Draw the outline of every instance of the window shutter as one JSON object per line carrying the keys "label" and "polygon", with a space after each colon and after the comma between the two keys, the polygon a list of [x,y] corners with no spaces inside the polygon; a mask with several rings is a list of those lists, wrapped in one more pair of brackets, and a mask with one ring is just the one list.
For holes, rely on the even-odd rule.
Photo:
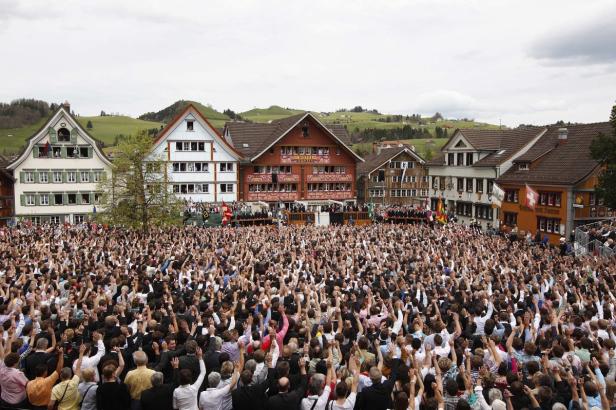
{"label": "window shutter", "polygon": [[77,171],[76,173],[75,171],[75,181],[78,183],[82,182],[81,179],[81,172]]}
{"label": "window shutter", "polygon": [[90,204],[94,204],[94,194],[95,193],[91,192],[89,194],[89,202]]}
{"label": "window shutter", "polygon": [[25,206],[26,202],[25,201],[25,195],[21,194],[23,195],[20,195],[20,202],[21,206]]}
{"label": "window shutter", "polygon": [[67,150],[70,148],[68,147],[61,147],[61,157],[63,158],[67,158]]}
{"label": "window shutter", "polygon": [[90,183],[94,182],[94,173],[95,172],[91,171],[89,173],[89,182],[92,182]]}
{"label": "window shutter", "polygon": [[50,138],[50,143],[53,144],[57,143],[57,135],[56,130],[51,127],[49,127],[48,130]]}
{"label": "window shutter", "polygon": [[50,193],[49,196],[49,205],[55,205],[55,195],[54,193]]}
{"label": "window shutter", "polygon": [[67,182],[67,173],[66,171],[62,171],[62,182],[65,183]]}
{"label": "window shutter", "polygon": [[34,146],[33,151],[32,150],[33,156],[34,158],[38,158],[39,156],[39,148],[38,146]]}
{"label": "window shutter", "polygon": [[79,192],[75,194],[76,196],[76,204],[82,204],[81,195],[81,193]]}
{"label": "window shutter", "polygon": [[53,179],[53,172],[49,171],[51,172],[48,172],[48,183],[52,183],[54,182]]}
{"label": "window shutter", "polygon": [[66,205],[68,204],[68,195],[69,194],[65,193],[63,195],[63,204]]}
{"label": "window shutter", "polygon": [[22,185],[25,181],[25,174],[22,170],[22,172],[20,172],[20,183],[22,183]]}
{"label": "window shutter", "polygon": [[34,194],[35,204],[37,207],[40,203],[40,195],[36,194],[35,196]]}
{"label": "window shutter", "polygon": [[88,158],[92,158],[93,156],[93,150],[92,146],[89,146],[88,149]]}
{"label": "window shutter", "polygon": [[39,172],[35,171],[33,172],[34,182],[35,183],[39,183]]}
{"label": "window shutter", "polygon": [[71,130],[70,135],[70,143],[72,144],[76,144],[77,142],[77,137],[78,133],[76,128],[75,128]]}

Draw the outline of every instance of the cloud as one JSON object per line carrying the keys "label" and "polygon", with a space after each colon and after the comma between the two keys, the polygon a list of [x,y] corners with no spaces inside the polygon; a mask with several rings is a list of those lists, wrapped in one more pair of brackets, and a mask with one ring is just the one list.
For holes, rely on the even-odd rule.
{"label": "cloud", "polygon": [[550,65],[560,64],[569,65],[584,65],[616,63],[616,7],[612,7],[594,17],[579,23],[572,23],[553,28],[550,33],[532,44],[529,51],[530,56]]}
{"label": "cloud", "polygon": [[438,90],[422,94],[417,98],[416,103],[412,111],[424,114],[432,114],[438,111],[447,117],[454,117],[458,118],[465,117],[473,117],[479,112],[483,110],[477,100],[473,97],[453,90]]}

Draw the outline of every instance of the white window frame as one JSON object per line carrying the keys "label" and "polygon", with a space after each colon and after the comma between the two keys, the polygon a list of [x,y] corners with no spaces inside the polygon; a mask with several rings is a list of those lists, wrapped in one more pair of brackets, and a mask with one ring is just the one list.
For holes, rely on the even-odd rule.
{"label": "white window frame", "polygon": [[39,204],[43,206],[48,206],[49,204],[49,194],[40,194],[39,199]]}
{"label": "white window frame", "polygon": [[[89,171],[80,171],[80,182],[90,183],[90,175]],[[84,178],[85,175],[85,180]]]}
{"label": "white window frame", "polygon": [[76,183],[76,171],[68,171],[67,174],[67,182],[70,183]]}
{"label": "white window frame", "polygon": [[34,183],[34,172],[32,171],[25,171],[24,178],[24,182],[27,183]]}
{"label": "white window frame", "polygon": [[39,183],[49,183],[48,173],[46,172],[39,172]]}
{"label": "white window frame", "polygon": [[102,171],[94,171],[93,176],[93,182],[99,182],[101,181]]}
{"label": "white window frame", "polygon": [[53,171],[52,176],[53,183],[61,183],[63,182],[62,175],[62,171]]}
{"label": "white window frame", "polygon": [[[220,192],[223,193],[234,193],[234,184],[228,183],[221,183],[220,186]],[[228,190],[229,187],[231,187],[231,190]],[[225,190],[223,192],[223,188],[224,186]]]}
{"label": "white window frame", "polygon": [[26,206],[35,206],[36,203],[35,196],[34,194],[26,194],[25,197],[25,202]]}

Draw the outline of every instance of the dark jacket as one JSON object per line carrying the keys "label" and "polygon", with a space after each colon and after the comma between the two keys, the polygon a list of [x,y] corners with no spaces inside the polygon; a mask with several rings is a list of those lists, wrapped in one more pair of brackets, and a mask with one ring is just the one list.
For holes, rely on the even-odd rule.
{"label": "dark jacket", "polygon": [[131,398],[127,387],[124,383],[114,382],[107,382],[100,384],[96,391],[97,410],[129,410],[130,408]]}
{"label": "dark jacket", "polygon": [[361,393],[358,396],[355,409],[360,410],[385,410],[393,407],[391,395],[396,380],[399,363],[399,359],[395,359],[393,362],[390,377],[386,381],[377,383],[363,389]]}
{"label": "dark jacket", "polygon": [[307,377],[303,376],[299,388],[283,393],[279,393],[268,398],[265,409],[270,410],[296,410],[300,405],[301,401],[305,394],[307,383]]}
{"label": "dark jacket", "polygon": [[49,363],[54,356],[50,354],[43,352],[32,352],[26,357],[24,361],[25,375],[29,380],[33,380],[36,376],[35,372],[36,368],[39,364],[46,364],[48,368],[48,373],[51,374],[51,372],[55,371],[56,362],[57,361],[53,360],[53,368],[49,372],[51,363]]}
{"label": "dark jacket", "polygon": [[160,386],[155,386],[142,392],[141,401],[142,410],[167,410],[173,408],[173,392],[175,388],[174,384],[170,383],[168,384],[164,384]]}
{"label": "dark jacket", "polygon": [[199,361],[195,354],[179,356],[179,369],[187,369],[191,370],[192,374],[192,379],[191,383],[194,383],[197,379],[200,373],[200,368]]}

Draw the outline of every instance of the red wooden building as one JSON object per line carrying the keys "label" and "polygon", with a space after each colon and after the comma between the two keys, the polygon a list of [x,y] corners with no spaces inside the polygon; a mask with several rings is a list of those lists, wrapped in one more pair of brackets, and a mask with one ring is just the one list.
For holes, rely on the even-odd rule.
{"label": "red wooden building", "polygon": [[4,226],[7,225],[8,221],[12,219],[14,214],[14,205],[13,201],[14,195],[14,189],[13,189],[15,180],[12,175],[11,172],[6,169],[6,165],[10,162],[10,160],[0,155],[0,226]]}
{"label": "red wooden building", "polygon": [[225,127],[224,136],[244,157],[240,167],[239,200],[248,202],[289,203],[298,201],[316,205],[327,204],[329,200],[342,202],[355,201],[357,197],[356,184],[356,164],[364,160],[353,152],[350,146],[350,138],[343,125],[324,125],[317,117],[310,113],[303,113],[294,116],[266,123],[228,122]]}

